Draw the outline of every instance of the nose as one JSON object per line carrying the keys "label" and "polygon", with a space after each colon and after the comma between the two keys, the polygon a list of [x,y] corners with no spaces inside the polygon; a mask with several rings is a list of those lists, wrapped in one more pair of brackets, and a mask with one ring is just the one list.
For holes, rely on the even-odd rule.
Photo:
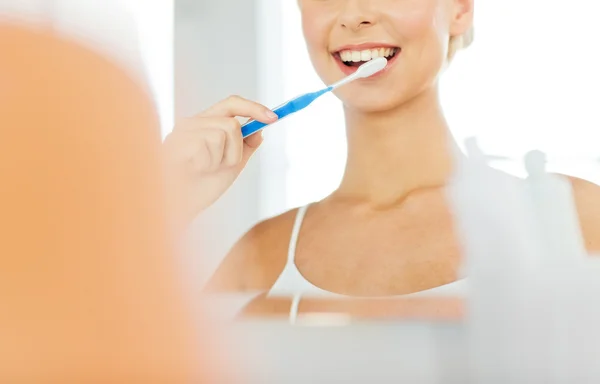
{"label": "nose", "polygon": [[377,23],[375,12],[372,11],[368,4],[373,0],[346,0],[342,9],[341,10],[339,18],[339,22],[342,28],[351,30],[352,31],[357,31],[372,26]]}

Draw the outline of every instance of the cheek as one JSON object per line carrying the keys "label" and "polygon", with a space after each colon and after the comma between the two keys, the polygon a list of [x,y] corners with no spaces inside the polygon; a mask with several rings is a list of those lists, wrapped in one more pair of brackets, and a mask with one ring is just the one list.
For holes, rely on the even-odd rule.
{"label": "cheek", "polygon": [[434,43],[443,41],[448,35],[448,27],[443,22],[443,18],[439,9],[433,6],[424,6],[412,11],[400,13],[396,15],[392,18],[394,24],[394,28],[397,34],[408,44],[428,41]]}
{"label": "cheek", "polygon": [[319,18],[315,15],[308,15],[303,17],[302,22],[302,27],[307,50],[314,68],[319,75],[323,78],[330,60],[328,41],[329,32],[328,27],[325,22],[319,20]]}
{"label": "cheek", "polygon": [[314,21],[307,17],[302,19],[302,28],[305,41],[307,48],[312,56],[313,52],[315,52],[319,50],[322,44],[322,39],[316,25],[315,25]]}
{"label": "cheek", "polygon": [[449,36],[447,27],[441,11],[433,4],[421,7],[410,12],[405,12],[394,16],[394,29],[402,43],[404,59],[402,63],[407,71],[413,74],[414,81],[429,81],[436,77],[446,61]]}

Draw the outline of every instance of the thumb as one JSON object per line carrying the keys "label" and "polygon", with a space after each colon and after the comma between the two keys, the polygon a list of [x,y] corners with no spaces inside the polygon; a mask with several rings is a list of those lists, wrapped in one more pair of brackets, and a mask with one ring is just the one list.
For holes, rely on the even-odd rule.
{"label": "thumb", "polygon": [[252,156],[258,149],[264,140],[263,133],[264,132],[260,131],[244,139],[244,145],[242,163],[243,168]]}
{"label": "thumb", "polygon": [[249,147],[252,151],[256,151],[258,148],[262,143],[264,139],[263,135],[263,131],[262,130],[245,138],[244,141],[246,145],[245,146]]}

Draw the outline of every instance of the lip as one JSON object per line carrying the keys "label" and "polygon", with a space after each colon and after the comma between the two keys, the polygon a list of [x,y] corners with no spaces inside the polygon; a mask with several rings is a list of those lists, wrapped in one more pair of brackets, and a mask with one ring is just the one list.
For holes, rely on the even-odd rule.
{"label": "lip", "polygon": [[352,50],[357,51],[378,48],[398,48],[398,51],[393,58],[389,59],[385,68],[371,77],[359,80],[362,81],[366,81],[370,79],[376,79],[386,74],[395,63],[402,52],[402,48],[396,45],[384,43],[362,43],[364,44],[347,45],[336,48],[336,50],[330,53],[337,63],[341,71],[347,76],[352,74],[357,71],[358,67],[350,67],[345,65],[340,56],[340,52],[346,50]]}
{"label": "lip", "polygon": [[333,50],[331,53],[338,53],[345,50],[353,50],[358,51],[371,49],[378,48],[400,48],[399,46],[391,44],[385,43],[368,42],[368,43],[357,44],[341,46]]}

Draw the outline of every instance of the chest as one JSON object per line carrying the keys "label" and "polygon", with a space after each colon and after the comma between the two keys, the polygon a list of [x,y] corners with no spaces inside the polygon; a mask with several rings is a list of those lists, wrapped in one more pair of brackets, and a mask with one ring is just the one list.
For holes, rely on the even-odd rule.
{"label": "chest", "polygon": [[323,289],[338,293],[361,296],[384,296],[405,294],[433,288],[457,280],[460,266],[460,248],[451,216],[444,208],[422,212],[418,215],[383,214],[364,217],[353,217],[349,212],[333,215],[321,216],[317,213],[312,217],[307,217],[299,236],[296,251],[296,265],[303,276],[312,283]]}

